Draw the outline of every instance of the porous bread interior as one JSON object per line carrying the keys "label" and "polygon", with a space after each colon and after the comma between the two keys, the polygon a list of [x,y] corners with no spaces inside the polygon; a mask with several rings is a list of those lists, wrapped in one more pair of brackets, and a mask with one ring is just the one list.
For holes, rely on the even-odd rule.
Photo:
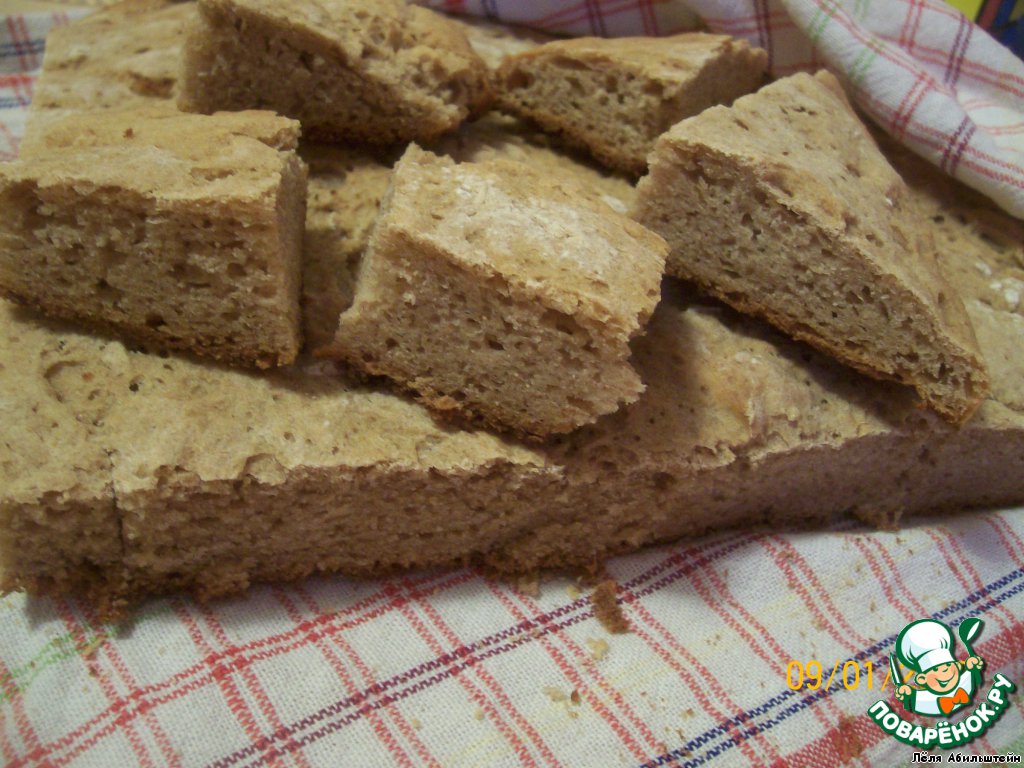
{"label": "porous bread interior", "polygon": [[[869,269],[854,246],[830,237],[801,215],[770,200],[770,192],[751,183],[743,168],[705,147],[675,145],[672,165],[652,169],[650,181],[660,192],[643,197],[641,220],[663,235],[675,247],[668,263],[668,273],[691,279],[741,311],[761,315],[792,334],[868,374],[910,384],[932,408],[958,421],[966,419],[978,405],[988,385],[976,375],[976,362],[948,339],[922,311],[918,298],[892,277]],[[849,227],[857,227],[856,214],[849,213]],[[956,297],[939,294],[939,302]],[[722,221],[734,222],[723,229]]]}
{"label": "porous bread interior", "polygon": [[[272,199],[263,203],[212,204],[208,201],[157,200],[138,190],[113,186],[88,175],[91,163],[108,163],[110,167],[145,167],[145,161],[166,162],[169,156],[154,149],[140,151],[96,148],[72,169],[68,153],[59,159],[55,177],[47,160],[30,161],[24,174],[9,177],[0,184],[0,203],[6,214],[0,229],[0,287],[11,297],[59,317],[80,318],[163,348],[191,350],[198,354],[263,367],[291,362],[300,349],[298,299],[301,282],[299,253],[304,209],[305,169],[294,155],[283,161]],[[46,167],[40,177],[30,169]]]}
{"label": "porous bread interior", "polygon": [[180,107],[189,111],[207,112],[263,107],[301,120],[305,137],[331,140],[352,139],[380,145],[413,140],[428,141],[458,125],[486,97],[485,67],[455,25],[431,11],[391,0],[377,4],[363,0],[350,0],[338,7],[349,7],[347,17],[317,28],[316,19],[282,16],[283,10],[260,0],[202,0],[198,20],[191,26],[185,48]]}
{"label": "porous bread interior", "polygon": [[[459,265],[427,242],[416,242],[415,234],[385,230],[377,235],[361,266],[355,304],[340,320],[333,351],[373,374],[387,375],[418,393],[435,409],[457,411],[477,416],[495,427],[538,436],[570,430],[635,399],[644,387],[628,361],[629,349],[617,334],[602,331],[601,324],[582,325],[572,316],[521,295],[498,274],[487,277]],[[387,217],[386,202],[381,215]]]}
{"label": "porous bread interior", "polygon": [[710,43],[690,54],[688,44],[681,42],[674,52],[674,41],[702,37],[698,35],[683,35],[678,38],[632,40],[636,46],[655,47],[669,58],[693,55],[692,67],[680,67],[676,72],[652,71],[631,60],[628,40],[579,40],[554,42],[505,60],[498,72],[498,102],[505,108],[535,120],[546,129],[557,132],[610,167],[639,176],[647,169],[647,157],[657,137],[677,122],[715,104],[727,103],[757,87],[763,75],[764,61],[743,44],[718,36],[706,36]]}
{"label": "porous bread interior", "polygon": [[[47,558],[27,563],[24,548],[7,549],[1,588],[80,593],[91,587],[96,602],[183,589],[205,597],[238,592],[252,581],[295,579],[317,571],[376,576],[398,569],[485,561],[508,572],[590,565],[604,557],[651,543],[738,525],[822,524],[831,514],[854,510],[881,522],[894,522],[902,513],[1019,501],[1024,495],[1024,415],[989,400],[974,421],[957,431],[916,409],[902,389],[860,378],[758,324],[719,307],[696,303],[670,289],[634,351],[648,388],[639,401],[542,449],[521,447],[497,435],[442,427],[414,404],[307,367],[264,376],[139,354],[0,305],[0,338],[9,366],[0,373],[4,395],[15,386],[47,407],[17,409],[12,429],[40,434],[53,456],[26,468],[23,479],[37,493],[51,486],[69,424],[82,423],[89,443],[109,458],[109,473],[89,472],[109,489],[63,485],[62,499],[108,500],[106,524],[121,531],[119,557],[93,559],[68,532],[54,499],[40,503],[55,513],[42,518],[27,494],[11,497],[5,446],[0,446],[3,496],[0,509],[5,534],[14,521],[28,521],[35,553],[53,545]],[[67,416],[60,429],[37,429],[57,412]]]}
{"label": "porous bread interior", "polygon": [[[425,567],[483,560],[513,571],[589,564],[614,552],[730,526],[820,521],[831,511],[857,511],[882,523],[915,512],[1021,502],[1024,497],[1024,399],[1020,384],[1024,323],[995,284],[1022,277],[1019,245],[997,264],[983,235],[966,250],[954,217],[940,208],[950,232],[948,259],[978,279],[962,283],[969,312],[992,320],[978,340],[993,369],[992,396],[964,428],[954,432],[914,410],[898,390],[858,377],[722,308],[691,306],[668,297],[637,346],[639,370],[651,385],[641,400],[540,452],[523,450],[501,438],[438,426],[423,410],[400,398],[332,380],[306,368],[263,376],[127,351],[123,346],[0,304],[0,414],[14,441],[0,445],[0,588],[87,594],[93,599],[183,589],[207,596],[236,592],[250,582],[292,579],[317,571],[376,576],[398,567]],[[927,426],[916,433],[902,429],[900,413],[919,419]],[[994,218],[994,232],[1007,232],[1005,218]],[[199,530],[187,549],[174,543]],[[24,525],[18,538],[6,535],[13,525]],[[935,189],[935,169],[922,188]]]}
{"label": "porous bread interior", "polygon": [[936,198],[940,174],[929,167],[912,191],[922,210],[946,234],[942,262],[956,275],[993,375],[992,395],[969,423],[956,430],[915,408],[905,389],[860,377],[756,322],[669,288],[646,333],[634,342],[635,363],[648,387],[637,402],[541,449],[518,446],[506,437],[439,426],[423,409],[396,396],[339,380],[331,371],[304,367],[258,376],[181,359],[141,354],[0,303],[0,390],[10,407],[5,425],[19,442],[0,444],[0,525],[21,537],[1,536],[2,588],[87,596],[97,604],[183,588],[205,597],[237,592],[253,581],[295,579],[316,571],[378,576],[396,569],[485,561],[510,573],[591,564],[613,553],[730,526],[819,524],[830,514],[852,512],[881,525],[893,526],[905,514],[1014,503],[1024,500],[1024,392],[1019,351],[1024,338],[1019,299],[1010,306],[1004,288],[1022,277],[1021,244],[992,238],[1013,229],[1012,220],[985,207],[961,208],[963,190],[956,185],[958,207]]}

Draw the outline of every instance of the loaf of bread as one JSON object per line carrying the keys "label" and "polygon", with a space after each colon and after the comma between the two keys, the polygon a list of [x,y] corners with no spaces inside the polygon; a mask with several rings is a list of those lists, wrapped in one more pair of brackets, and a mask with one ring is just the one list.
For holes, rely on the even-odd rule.
{"label": "loaf of bread", "polygon": [[333,345],[323,350],[373,374],[385,375],[417,393],[431,408],[474,416],[494,427],[536,437],[569,431],[636,399],[643,386],[629,363],[629,340],[640,332],[658,300],[666,246],[659,238],[601,202],[594,203],[573,184],[520,163],[499,160],[459,164],[412,146],[398,163],[362,263],[353,306],[341,316]]}
{"label": "loaf of bread", "polygon": [[191,27],[185,48],[183,76],[179,107],[196,112],[265,108],[300,120],[306,137],[330,140],[357,140],[381,145],[412,140],[429,141],[454,128],[488,99],[487,68],[471,48],[459,26],[438,13],[397,0],[322,0],[318,2],[259,0],[200,0],[198,19]]}
{"label": "loaf of bread", "polygon": [[785,78],[735,102],[731,108],[716,107],[676,125],[658,140],[649,175],[640,181],[634,217],[670,242],[668,273],[694,281],[741,311],[754,313],[863,372],[911,385],[927,405],[956,423],[965,422],[984,398],[989,383],[963,303],[941,273],[930,231],[907,209],[905,184],[887,162],[850,107],[835,77],[824,71],[815,76],[800,74]]}
{"label": "loaf of bread", "polygon": [[764,75],[767,58],[765,51],[751,48],[745,41],[707,33],[689,33],[663,38],[581,38],[551,42],[504,59],[496,74],[496,98],[502,108],[532,119],[551,132],[557,132],[610,167],[640,176],[647,168],[647,157],[657,137],[677,122],[716,104],[726,103],[757,88]]}
{"label": "loaf of bread", "polygon": [[184,349],[221,360],[263,367],[292,362],[300,347],[299,299],[307,169],[295,153],[299,124],[264,111],[203,116],[138,109],[90,111],[40,126],[25,145],[20,160],[0,167],[0,294],[58,317],[78,319],[164,349]]}

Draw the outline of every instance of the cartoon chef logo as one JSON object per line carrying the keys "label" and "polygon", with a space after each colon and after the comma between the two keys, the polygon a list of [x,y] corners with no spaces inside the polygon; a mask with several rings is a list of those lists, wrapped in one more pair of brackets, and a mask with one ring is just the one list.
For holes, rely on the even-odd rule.
{"label": "cartoon chef logo", "polygon": [[980,671],[984,664],[983,660],[972,652],[970,641],[977,635],[982,623],[979,619],[967,619],[958,626],[958,632],[967,652],[967,658],[961,661],[954,657],[955,643],[953,631],[943,623],[930,619],[920,619],[909,624],[897,635],[896,654],[903,665],[914,672],[911,676],[904,678],[892,656],[890,656],[893,678],[897,685],[896,695],[906,709],[918,714],[944,717],[956,712],[969,704],[981,682]]}

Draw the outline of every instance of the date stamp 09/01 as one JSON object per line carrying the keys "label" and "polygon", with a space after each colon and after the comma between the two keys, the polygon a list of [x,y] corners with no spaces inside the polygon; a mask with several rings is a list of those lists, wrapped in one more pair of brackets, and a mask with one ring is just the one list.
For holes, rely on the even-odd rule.
{"label": "date stamp 09/01", "polygon": [[791,660],[787,665],[786,672],[787,684],[790,689],[796,691],[804,689],[814,691],[823,687],[827,692],[834,685],[840,685],[847,690],[857,690],[863,686],[869,690],[884,690],[887,685],[891,685],[891,674],[887,669],[884,676],[877,675],[873,664],[870,660],[862,663],[852,660],[836,660],[830,668],[818,660]]}

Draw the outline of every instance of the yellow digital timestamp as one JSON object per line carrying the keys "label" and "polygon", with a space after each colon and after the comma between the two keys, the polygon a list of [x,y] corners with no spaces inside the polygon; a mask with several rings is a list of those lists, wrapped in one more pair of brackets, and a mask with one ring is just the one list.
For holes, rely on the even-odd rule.
{"label": "yellow digital timestamp", "polygon": [[[818,660],[803,661],[791,660],[787,665],[786,675],[788,687],[796,692],[803,689],[814,691],[823,688],[827,691],[834,685],[840,685],[847,690],[858,690],[862,685],[869,690],[884,690],[887,685],[891,684],[891,674],[888,670],[880,679],[875,673],[872,661],[859,662],[852,660],[836,660],[830,670]],[[874,685],[880,681],[880,686],[876,689]]]}

